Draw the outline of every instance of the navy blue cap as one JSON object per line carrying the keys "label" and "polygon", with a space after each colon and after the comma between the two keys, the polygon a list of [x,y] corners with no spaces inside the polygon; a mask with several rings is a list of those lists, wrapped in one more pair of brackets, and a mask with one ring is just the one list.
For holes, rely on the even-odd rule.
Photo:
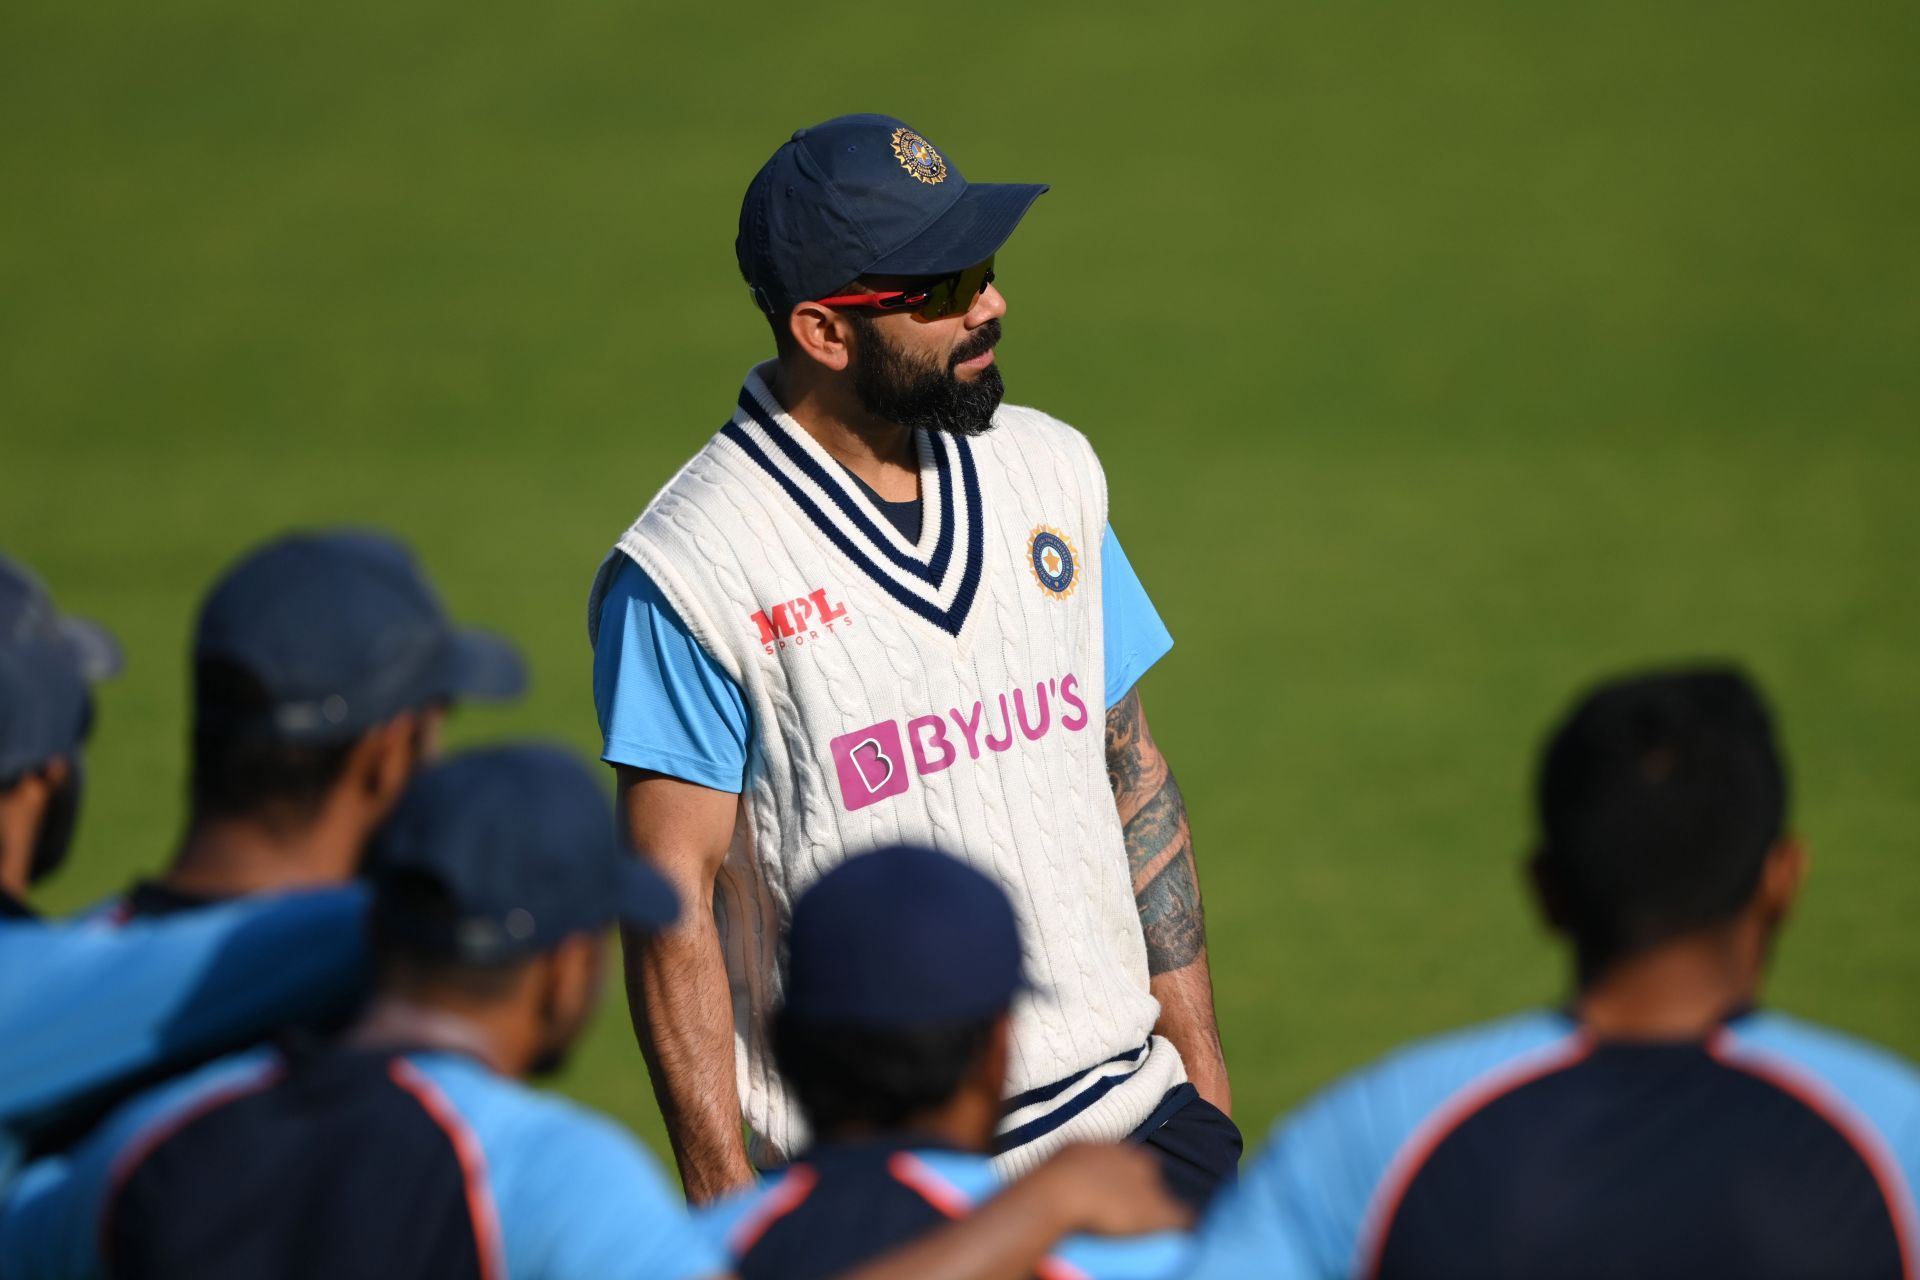
{"label": "navy blue cap", "polygon": [[969,184],[949,158],[899,119],[880,115],[846,115],[794,133],[757,172],[743,200],[736,249],[739,266],[761,310],[782,317],[801,301],[825,297],[863,275],[939,276],[985,261],[1004,244],[1034,200],[1049,188],[1043,184]]}
{"label": "navy blue cap", "polygon": [[92,723],[91,682],[118,674],[122,665],[121,650],[111,633],[97,623],[61,614],[38,579],[23,566],[0,555],[0,785],[73,752],[83,745]]}
{"label": "navy blue cap", "polygon": [[91,726],[92,705],[89,687],[65,653],[39,639],[0,647],[0,788],[58,758],[66,757],[83,744]]}
{"label": "navy blue cap", "polygon": [[1019,931],[1011,903],[996,882],[950,856],[923,847],[892,846],[845,861],[804,892],[793,909],[789,935],[785,1012],[794,1022],[888,1028],[949,1024],[992,1017],[1009,1009],[1016,994],[1025,987]]}
{"label": "navy blue cap", "polygon": [[[564,748],[539,744],[518,744],[471,751],[428,769],[416,778],[368,847],[367,872],[374,884],[376,919],[383,931],[421,949],[476,964],[538,953],[575,934],[599,931],[616,922],[654,930],[676,919],[679,901],[667,881],[620,845],[610,801],[588,768]],[[424,882],[435,890],[433,909],[423,909],[419,888]]]}
{"label": "navy blue cap", "polygon": [[194,656],[233,663],[260,684],[270,705],[235,709],[203,705],[196,710],[201,717],[228,714],[258,720],[261,734],[283,741],[309,743],[345,741],[402,712],[457,697],[510,698],[526,687],[525,665],[512,643],[492,633],[454,626],[406,546],[369,530],[288,534],[250,552],[216,584],[200,611]]}
{"label": "navy blue cap", "polygon": [[66,653],[72,666],[89,684],[119,675],[124,665],[121,648],[110,631],[96,622],[59,613],[41,581],[24,566],[0,554],[0,647],[37,637]]}

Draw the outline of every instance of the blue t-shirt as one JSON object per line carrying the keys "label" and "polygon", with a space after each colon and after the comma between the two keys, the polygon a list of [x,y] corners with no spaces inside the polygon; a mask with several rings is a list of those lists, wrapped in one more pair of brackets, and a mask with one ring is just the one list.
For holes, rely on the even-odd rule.
{"label": "blue t-shirt", "polygon": [[307,1274],[406,1276],[503,1275],[522,1280],[680,1280],[721,1275],[725,1260],[689,1217],[680,1196],[645,1150],[613,1121],[500,1076],[472,1058],[443,1051],[401,1052],[339,1047],[296,1058],[267,1047],[220,1060],[128,1103],[68,1156],[39,1161],[26,1171],[0,1213],[0,1254],[9,1280],[81,1280],[106,1273],[102,1250],[112,1250],[115,1272],[189,1277],[286,1274],[296,1258]]}
{"label": "blue t-shirt", "polygon": [[12,975],[0,991],[0,1188],[25,1152],[78,1121],[90,1120],[132,1086],[244,1046],[283,1026],[327,1021],[350,1009],[366,989],[370,969],[365,934],[366,894],[359,886],[250,897],[163,919],[118,924],[102,919],[0,921],[0,973]]}
{"label": "blue t-shirt", "polygon": [[1562,1014],[1543,1010],[1412,1045],[1341,1081],[1282,1121],[1235,1187],[1217,1201],[1200,1232],[1194,1280],[1243,1277],[1633,1275],[1774,1277],[1914,1274],[1917,1214],[1912,1190],[1920,1179],[1920,1071],[1884,1050],[1788,1017],[1763,1012],[1734,1017],[1704,1042],[1600,1042]]}
{"label": "blue t-shirt", "polygon": [[[731,793],[743,790],[751,725],[743,692],[693,636],[647,573],[629,560],[621,566],[602,601],[592,683],[606,762],[653,771]],[[1138,681],[1172,646],[1172,639],[1109,525],[1103,535],[1101,558],[1106,707],[1118,704]]]}

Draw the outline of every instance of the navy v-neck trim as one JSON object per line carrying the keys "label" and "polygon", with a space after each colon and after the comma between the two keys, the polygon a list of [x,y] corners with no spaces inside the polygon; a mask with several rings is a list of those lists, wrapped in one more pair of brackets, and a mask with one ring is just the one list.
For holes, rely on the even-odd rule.
{"label": "navy v-neck trim", "polygon": [[[860,570],[899,604],[956,638],[964,627],[982,577],[984,561],[984,519],[977,465],[965,438],[940,436],[929,441],[938,477],[940,532],[929,560],[901,552],[867,512],[872,504],[829,471],[764,410],[750,388],[742,388],[739,408],[760,428],[780,456],[776,461],[739,422],[729,421],[720,432],[766,473],[821,533]],[[789,471],[789,466],[815,485],[888,564],[868,553],[823,509]],[[923,598],[903,578],[912,578],[943,595],[950,586],[955,588],[951,604],[944,608]],[[964,509],[967,528],[963,553],[955,562],[955,528]],[[958,458],[960,504],[956,503],[949,450]],[[958,569],[957,585],[952,571]]]}
{"label": "navy v-neck trim", "polygon": [[[944,440],[937,438],[930,440],[938,478],[938,498],[942,522],[939,536],[930,559],[923,561],[914,554],[900,551],[866,514],[858,497],[823,467],[784,429],[769,416],[749,389],[743,388],[739,403],[795,467],[818,486],[847,518],[882,554],[900,568],[936,589],[944,582],[954,548],[954,508],[951,471]],[[961,455],[964,467],[971,460],[965,438],[956,436],[951,441]],[[977,509],[977,501],[969,497],[969,509]]]}

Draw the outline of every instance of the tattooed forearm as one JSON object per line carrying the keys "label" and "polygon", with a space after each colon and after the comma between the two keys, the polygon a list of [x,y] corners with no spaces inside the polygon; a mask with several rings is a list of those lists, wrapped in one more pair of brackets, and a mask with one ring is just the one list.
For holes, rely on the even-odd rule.
{"label": "tattooed forearm", "polygon": [[1107,768],[1123,829],[1134,891],[1147,948],[1150,974],[1157,975],[1186,967],[1201,955],[1205,947],[1204,918],[1191,845],[1191,836],[1183,798],[1169,767],[1152,738],[1136,690],[1107,712]]}

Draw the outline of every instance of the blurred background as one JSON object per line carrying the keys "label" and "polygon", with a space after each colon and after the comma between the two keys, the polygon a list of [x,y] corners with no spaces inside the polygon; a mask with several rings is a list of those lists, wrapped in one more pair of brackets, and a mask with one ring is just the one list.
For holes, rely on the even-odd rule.
{"label": "blurred background", "polygon": [[[1008,392],[1086,430],[1110,471],[1113,522],[1178,641],[1143,693],[1191,805],[1238,1117],[1251,1134],[1331,1076],[1406,1037],[1565,995],[1565,974],[1521,895],[1532,751],[1580,685],[1626,666],[1704,654],[1747,662],[1776,698],[1814,869],[1768,1002],[1920,1052],[1920,165],[1920,8],[1910,4],[1187,4],[874,6],[225,0],[8,0],[0,32],[0,544],[42,571],[65,606],[109,621],[130,651],[128,675],[105,690],[79,847],[45,902],[75,909],[169,859],[182,807],[187,636],[200,591],[247,543],[288,526],[370,521],[411,538],[458,616],[504,629],[529,650],[537,686],[520,706],[457,715],[454,742],[537,732],[597,753],[583,603],[599,558],[665,479],[729,415],[742,373],[769,345],[731,256],[738,201],[752,172],[795,127],[856,109],[902,115],[974,179],[1053,182],[1000,260]],[[595,1032],[560,1086],[660,1139],[660,1127],[615,981]]]}

